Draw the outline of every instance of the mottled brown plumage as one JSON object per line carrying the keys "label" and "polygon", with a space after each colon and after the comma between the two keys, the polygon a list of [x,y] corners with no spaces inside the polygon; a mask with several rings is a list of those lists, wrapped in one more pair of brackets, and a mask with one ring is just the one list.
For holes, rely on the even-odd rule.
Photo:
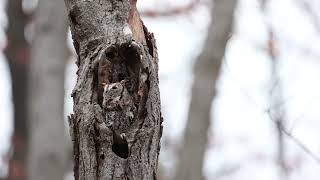
{"label": "mottled brown plumage", "polygon": [[119,82],[115,83],[111,83],[105,86],[104,92],[103,95],[103,107],[106,112],[106,123],[108,124],[112,124],[113,127],[115,131],[119,131],[119,133],[122,133],[127,131],[134,120],[136,112],[136,108],[135,106],[132,98],[128,92],[125,86],[125,81],[121,81],[119,84]]}

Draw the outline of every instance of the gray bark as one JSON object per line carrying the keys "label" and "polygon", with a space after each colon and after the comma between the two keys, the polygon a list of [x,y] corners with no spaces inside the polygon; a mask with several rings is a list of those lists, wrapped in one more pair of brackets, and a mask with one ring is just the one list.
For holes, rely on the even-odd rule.
{"label": "gray bark", "polygon": [[204,157],[207,141],[207,132],[210,125],[210,113],[212,100],[216,95],[215,85],[220,73],[221,63],[225,53],[225,48],[231,33],[232,33],[233,17],[234,11],[236,4],[236,0],[215,0],[211,15],[212,21],[208,32],[208,36],[203,49],[196,62],[194,69],[194,80],[192,88],[192,94],[187,123],[184,136],[184,146],[182,149],[176,171],[175,180],[189,180],[202,179],[203,177],[202,173]]}
{"label": "gray bark", "polygon": [[160,147],[160,138],[162,133],[158,79],[158,63],[157,52],[154,38],[142,24],[135,6],[136,0],[122,0],[118,1],[112,0],[93,0],[89,1],[75,0],[65,0],[75,48],[78,55],[78,79],[72,94],[74,102],[74,114],[69,117],[71,137],[72,135],[75,162],[74,173],[76,180],[99,180],[126,179],[147,180],[156,179],[158,159]]}
{"label": "gray bark", "polygon": [[68,50],[66,42],[67,36],[67,20],[63,1],[59,0],[40,0],[35,15],[35,36],[32,45],[29,80],[30,85],[29,92],[29,116],[30,144],[28,154],[28,179],[37,180],[51,180],[63,179],[66,167],[67,153],[67,141],[63,116],[64,114],[64,78],[65,66],[68,54]]}

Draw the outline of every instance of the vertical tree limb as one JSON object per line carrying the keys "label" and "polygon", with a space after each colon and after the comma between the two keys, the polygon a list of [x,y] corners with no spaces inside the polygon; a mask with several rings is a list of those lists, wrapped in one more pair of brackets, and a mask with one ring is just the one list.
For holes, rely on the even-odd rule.
{"label": "vertical tree limb", "polygon": [[11,75],[12,93],[13,97],[14,113],[14,124],[12,140],[12,147],[13,153],[10,159],[9,164],[9,169],[8,180],[25,180],[26,178],[25,172],[26,164],[27,140],[28,135],[27,130],[27,119],[26,121],[27,113],[27,76],[30,51],[28,42],[26,40],[24,31],[27,24],[28,16],[23,12],[22,7],[22,0],[8,0],[7,3],[8,27],[7,32],[7,46],[5,50],[5,54],[8,61],[9,66]]}
{"label": "vertical tree limb", "polygon": [[190,180],[201,179],[203,178],[202,174],[204,157],[207,141],[207,132],[210,125],[210,113],[212,100],[216,95],[215,85],[220,73],[221,63],[225,53],[225,49],[231,33],[232,33],[233,17],[234,11],[236,4],[236,0],[215,0],[211,15],[212,21],[208,31],[208,36],[203,49],[196,62],[194,69],[194,80],[192,88],[192,94],[187,123],[184,136],[184,146],[181,151],[175,177],[174,180]]}
{"label": "vertical tree limb", "polygon": [[64,89],[65,67],[68,54],[67,41],[67,20],[65,12],[64,2],[59,0],[55,1],[51,0],[40,0],[35,13],[35,36],[32,45],[32,57],[30,63],[29,83],[30,83],[29,91],[28,116],[30,135],[30,139],[28,155],[28,179],[33,180],[52,180],[63,179],[66,167],[67,157],[67,139],[65,135],[64,112]]}
{"label": "vertical tree limb", "polygon": [[[266,22],[266,26],[268,34],[267,49],[267,53],[270,58],[271,63],[270,84],[269,96],[270,102],[269,115],[271,119],[276,126],[276,133],[277,147],[276,145],[277,150],[277,154],[276,161],[279,167],[279,179],[288,179],[288,170],[286,164],[285,158],[286,146],[284,137],[285,134],[283,130],[286,125],[285,118],[285,110],[283,100],[283,94],[282,83],[279,74],[280,59],[279,58],[279,50],[277,46],[277,41],[271,24]],[[267,13],[267,4],[270,1],[265,0],[261,2],[261,10],[266,17]]]}

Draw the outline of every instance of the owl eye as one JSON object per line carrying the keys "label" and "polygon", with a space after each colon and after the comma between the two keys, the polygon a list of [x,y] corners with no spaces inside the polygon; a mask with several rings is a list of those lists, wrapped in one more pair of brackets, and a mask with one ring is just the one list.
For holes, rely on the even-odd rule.
{"label": "owl eye", "polygon": [[108,87],[108,90],[113,90],[117,89],[117,86],[116,85],[112,85]]}

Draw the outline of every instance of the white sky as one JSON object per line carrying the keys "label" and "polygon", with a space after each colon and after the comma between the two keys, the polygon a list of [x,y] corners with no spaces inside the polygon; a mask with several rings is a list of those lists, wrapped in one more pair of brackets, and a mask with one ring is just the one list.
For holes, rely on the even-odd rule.
{"label": "white sky", "polygon": [[[275,163],[276,153],[276,139],[274,131],[275,127],[268,117],[265,112],[269,102],[268,95],[270,72],[270,60],[264,50],[267,39],[267,31],[265,22],[272,25],[279,50],[280,70],[285,102],[284,104],[287,110],[287,124],[292,134],[302,142],[314,153],[320,157],[320,143],[319,139],[320,115],[318,108],[320,107],[320,83],[318,83],[320,75],[320,32],[317,32],[310,17],[297,6],[294,0],[270,0],[266,16],[261,13],[258,0],[239,0],[236,16],[234,35],[228,45],[221,77],[218,84],[219,93],[214,102],[213,117],[214,126],[211,130],[215,136],[209,143],[204,172],[209,179],[225,172],[233,172],[220,179],[236,179],[275,180],[279,178]],[[145,18],[144,20],[150,31],[155,33],[159,52],[160,64],[160,77],[162,109],[165,120],[164,138],[174,143],[180,140],[185,123],[190,95],[190,89],[192,81],[192,66],[194,61],[201,49],[209,19],[207,9],[204,5],[195,9],[195,11],[186,15],[168,18]],[[292,170],[288,179],[297,180],[305,179],[312,180],[319,180],[320,166],[288,137],[287,139],[287,162]],[[0,126],[0,153],[8,149],[9,136],[12,128],[11,117],[12,119],[8,73],[6,63],[1,56],[0,65]],[[72,103],[69,95],[73,87],[76,67],[71,63],[67,68],[66,87],[66,116],[72,111]],[[180,4],[185,4],[187,0],[163,1],[142,0],[139,4],[141,9],[148,8],[166,8]],[[162,149],[161,159],[168,172],[172,174],[172,158],[176,155],[169,149]],[[320,9],[320,1],[314,0],[312,4],[315,10]]]}

